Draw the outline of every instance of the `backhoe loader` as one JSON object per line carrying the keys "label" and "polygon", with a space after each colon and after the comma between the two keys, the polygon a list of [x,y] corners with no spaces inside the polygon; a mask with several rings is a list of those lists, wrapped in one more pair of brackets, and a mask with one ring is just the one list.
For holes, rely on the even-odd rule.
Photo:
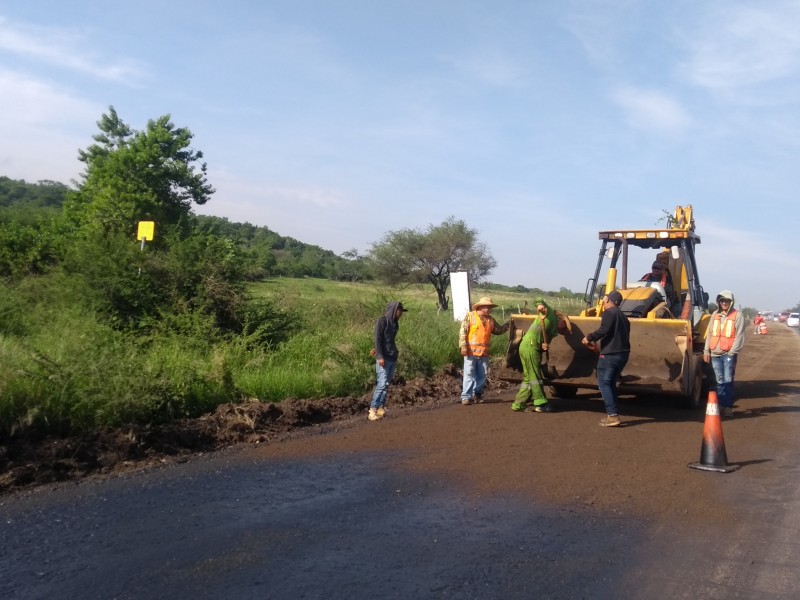
{"label": "backhoe loader", "polygon": [[[598,353],[581,344],[582,337],[598,328],[605,294],[616,289],[622,294],[621,310],[629,317],[631,349],[630,358],[620,378],[618,391],[642,396],[663,395],[674,397],[680,406],[695,408],[701,404],[705,370],[702,354],[710,317],[708,310],[708,295],[701,287],[694,250],[701,240],[696,233],[692,206],[676,207],[674,214],[669,216],[666,228],[624,229],[598,232],[601,245],[594,275],[588,280],[584,295],[585,309],[578,315],[559,320],[561,334],[552,340],[544,357],[545,384],[561,397],[573,397],[581,387],[597,389],[595,373]],[[507,356],[498,376],[506,380],[521,381],[521,366],[518,349],[521,340],[535,316],[526,314],[512,314]],[[649,266],[651,259],[660,260],[669,271],[674,291],[670,296],[660,281],[629,281],[629,259],[641,251],[649,253],[644,257]],[[600,283],[601,272],[605,272],[605,283]]]}

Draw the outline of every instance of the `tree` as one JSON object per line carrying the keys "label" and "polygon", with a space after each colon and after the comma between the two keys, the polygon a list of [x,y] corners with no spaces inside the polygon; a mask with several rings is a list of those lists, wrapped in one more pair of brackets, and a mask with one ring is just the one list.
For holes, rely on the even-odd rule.
{"label": "tree", "polygon": [[121,120],[112,106],[97,124],[101,132],[93,137],[96,143],[79,152],[79,159],[87,165],[80,186],[67,203],[67,214],[76,225],[106,235],[122,234],[129,237],[135,232],[136,222],[143,220],[153,220],[162,229],[179,225],[187,227],[192,203],[203,205],[215,191],[206,180],[206,163],[196,164],[204,155],[190,147],[193,136],[189,129],[175,127],[168,115],[149,121],[144,131],[135,131]]}
{"label": "tree", "polygon": [[60,208],[63,204],[69,188],[63,184],[48,180],[41,180],[35,184],[27,183],[23,180],[13,180],[4,176],[0,176],[0,207],[19,206],[23,208],[32,207],[41,208],[45,207]]}
{"label": "tree", "polygon": [[470,280],[477,283],[487,276],[497,264],[485,245],[479,241],[477,231],[469,228],[463,221],[452,216],[438,226],[430,225],[426,231],[407,229],[389,233],[379,242],[373,244],[369,254],[377,277],[392,285],[420,283],[431,283],[435,288],[439,309],[448,309],[449,300],[446,294],[451,272],[468,271]]}

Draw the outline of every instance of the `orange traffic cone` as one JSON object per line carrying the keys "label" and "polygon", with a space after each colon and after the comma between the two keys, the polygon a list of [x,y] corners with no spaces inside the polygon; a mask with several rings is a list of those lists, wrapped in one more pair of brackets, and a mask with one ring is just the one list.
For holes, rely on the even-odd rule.
{"label": "orange traffic cone", "polygon": [[695,469],[725,473],[737,470],[740,465],[728,465],[722,428],[717,395],[716,391],[710,391],[707,403],[701,450],[700,463],[691,463],[687,466]]}

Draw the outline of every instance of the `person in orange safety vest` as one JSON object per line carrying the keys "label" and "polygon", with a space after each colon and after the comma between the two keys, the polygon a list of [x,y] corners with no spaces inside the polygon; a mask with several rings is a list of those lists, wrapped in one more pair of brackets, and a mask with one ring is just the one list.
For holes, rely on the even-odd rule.
{"label": "person in orange safety vest", "polygon": [[460,352],[464,359],[461,404],[468,405],[476,402],[482,402],[482,394],[486,383],[489,361],[491,336],[504,333],[508,330],[510,322],[500,326],[490,313],[492,309],[497,306],[490,297],[483,297],[473,305],[473,310],[467,313],[461,325],[459,337],[459,344]]}
{"label": "person in orange safety vest", "polygon": [[757,335],[766,334],[766,324],[765,317],[759,312],[754,319],[754,333]]}
{"label": "person in orange safety vest", "polygon": [[663,287],[667,297],[664,299],[671,311],[676,312],[679,306],[679,300],[674,288],[671,274],[668,268],[668,256],[664,253],[660,253],[651,266],[651,272],[643,275],[640,281],[658,283]]}
{"label": "person in orange safety vest", "polygon": [[745,335],[745,321],[742,313],[734,308],[734,294],[729,290],[723,290],[718,294],[716,301],[718,308],[712,313],[705,343],[703,360],[707,363],[711,363],[713,369],[721,415],[725,417],[733,417],[734,393],[734,382],[737,357],[743,346]]}

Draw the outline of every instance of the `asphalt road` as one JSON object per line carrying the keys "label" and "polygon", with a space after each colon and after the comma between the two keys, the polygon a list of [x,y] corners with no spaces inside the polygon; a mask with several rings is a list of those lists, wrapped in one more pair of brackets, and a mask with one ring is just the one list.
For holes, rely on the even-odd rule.
{"label": "asphalt road", "polygon": [[[396,416],[381,430],[366,424],[264,450],[238,449],[145,473],[49,488],[0,498],[0,598],[194,598],[498,598],[668,598],[673,599],[800,598],[800,504],[798,342],[792,330],[766,340],[749,340],[750,362],[743,360],[738,386],[742,391],[735,420],[724,423],[729,459],[742,467],[729,474],[705,473],[686,467],[699,456],[703,416],[685,419],[670,411],[625,403],[630,427],[596,432],[597,401],[576,400],[546,421],[525,421],[507,409],[510,398],[475,407],[443,407],[427,413]],[[546,458],[527,471],[513,457],[521,451]],[[577,426],[588,431],[576,447],[562,439]],[[663,435],[681,439],[680,447],[646,443]],[[461,445],[444,445],[446,438],[455,430]],[[779,364],[776,371],[764,374],[764,364]],[[480,432],[493,431],[485,446]]]}

